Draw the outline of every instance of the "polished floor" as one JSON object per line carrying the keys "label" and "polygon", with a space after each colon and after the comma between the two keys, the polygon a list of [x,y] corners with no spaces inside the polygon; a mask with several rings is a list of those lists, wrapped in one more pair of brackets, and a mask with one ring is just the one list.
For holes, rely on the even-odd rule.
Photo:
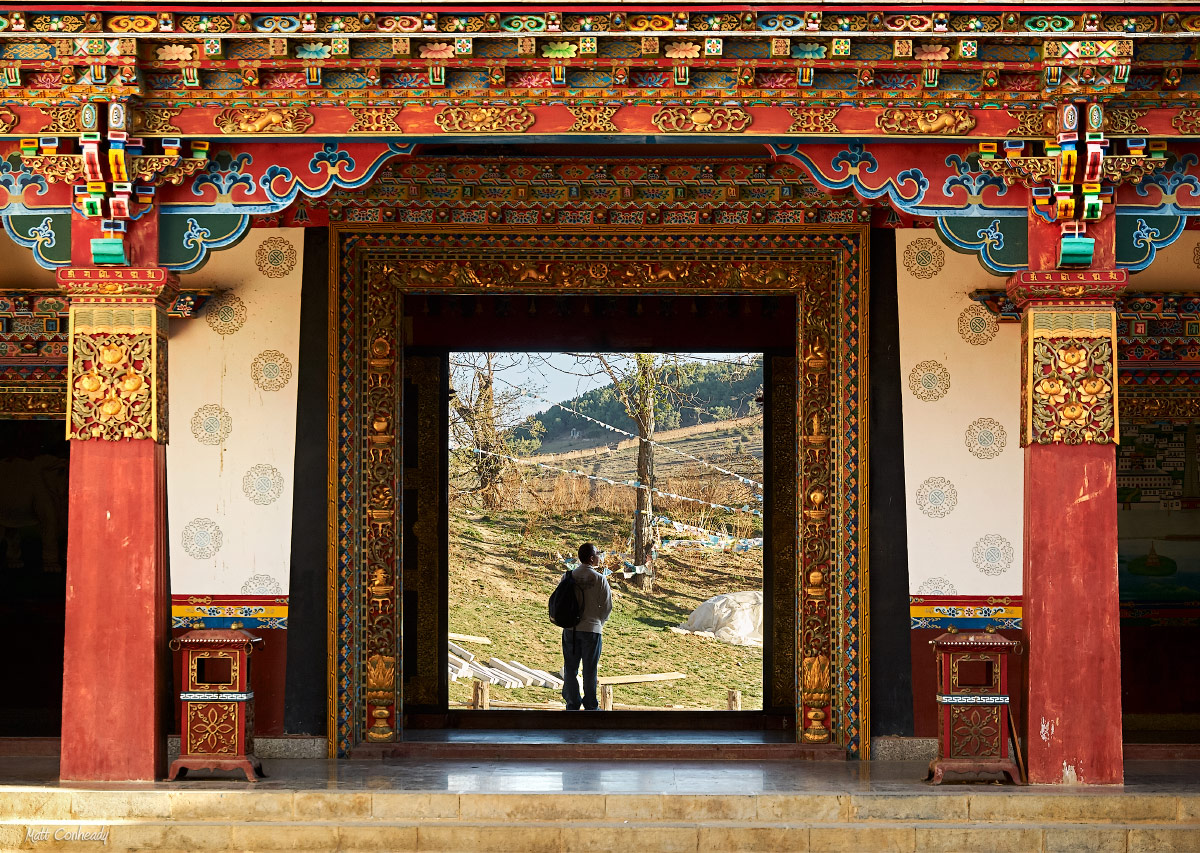
{"label": "polished floor", "polygon": [[[233,775],[198,772],[179,782],[95,784],[80,787],[95,789],[353,791],[441,793],[569,793],[626,794],[630,793],[743,795],[766,794],[892,793],[896,794],[1029,793],[1070,795],[1108,793],[1120,795],[1161,794],[1200,794],[1200,762],[1127,761],[1124,787],[1016,787],[990,782],[949,781],[939,787],[925,784],[926,764],[908,761],[880,762],[673,762],[451,761],[264,760],[265,779],[253,784]],[[0,758],[0,786],[58,787],[56,759],[36,757]]]}

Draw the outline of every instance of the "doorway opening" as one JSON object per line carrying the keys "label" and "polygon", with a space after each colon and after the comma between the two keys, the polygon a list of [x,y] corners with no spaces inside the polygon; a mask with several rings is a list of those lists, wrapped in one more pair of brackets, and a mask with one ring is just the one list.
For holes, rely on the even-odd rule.
{"label": "doorway opening", "polygon": [[[402,406],[404,429],[403,671],[407,728],[573,728],[598,725],[589,715],[563,714],[561,631],[548,621],[547,599],[585,540],[602,550],[615,598],[614,614],[605,630],[599,675],[606,706],[623,712],[603,718],[609,728],[792,729],[795,721],[795,642],[796,300],[772,295],[506,295],[408,295],[403,302],[406,337]],[[670,389],[656,412],[653,445],[648,445],[613,385],[613,375],[636,374],[639,363],[657,369]],[[476,417],[481,396],[518,407],[471,430],[463,419]],[[637,469],[642,446],[653,447],[654,474],[642,488]],[[493,375],[482,391],[478,374],[489,370]],[[476,681],[488,685],[485,706]],[[646,518],[639,538],[634,519]]]}
{"label": "doorway opening", "polygon": [[12,658],[11,686],[0,706],[0,737],[59,737],[61,732],[69,451],[61,420],[0,420],[0,480],[5,486],[0,492],[0,617],[0,640],[6,648],[22,650]]}
{"label": "doorway opening", "polygon": [[1200,565],[1200,425],[1194,420],[1160,420],[1152,422],[1123,422],[1117,453],[1118,541],[1118,575],[1121,604],[1122,705],[1125,744],[1200,744]]}
{"label": "doorway opening", "polygon": [[447,697],[449,709],[564,710],[562,631],[548,621],[547,599],[564,573],[579,567],[578,550],[585,542],[599,549],[599,566],[612,592],[612,613],[603,628],[598,697],[601,709],[620,711],[761,711],[763,707],[764,539],[764,358],[761,352],[478,352],[449,354]]}

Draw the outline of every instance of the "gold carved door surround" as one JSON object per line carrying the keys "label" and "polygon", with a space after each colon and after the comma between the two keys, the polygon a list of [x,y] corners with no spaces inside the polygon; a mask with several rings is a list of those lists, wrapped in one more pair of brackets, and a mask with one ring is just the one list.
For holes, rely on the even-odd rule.
{"label": "gold carved door surround", "polygon": [[[797,299],[796,356],[773,359],[771,442],[791,442],[796,472],[790,482],[777,471],[770,497],[777,511],[770,521],[783,544],[766,554],[773,596],[794,596],[793,619],[776,607],[770,637],[786,631],[795,642],[774,641],[764,706],[794,695],[797,741],[843,746],[851,755],[867,758],[869,742],[867,568],[867,227],[863,225],[663,229],[651,232],[600,226],[497,232],[467,226],[424,230],[373,225],[336,227],[330,244],[329,651],[328,655],[330,755],[347,756],[358,745],[392,743],[401,737],[405,707],[404,578],[414,576],[403,561],[435,553],[428,539],[441,534],[424,507],[405,506],[419,480],[443,476],[434,465],[405,466],[406,419],[430,420],[405,409],[406,370],[428,373],[432,365],[405,365],[402,296],[412,294],[705,294],[776,293]],[[778,400],[793,397],[795,410],[780,418]],[[415,531],[416,549],[404,547],[405,530]],[[408,701],[427,707],[432,695],[413,696]],[[435,647],[417,639],[422,660]],[[428,622],[408,636],[425,636]]]}

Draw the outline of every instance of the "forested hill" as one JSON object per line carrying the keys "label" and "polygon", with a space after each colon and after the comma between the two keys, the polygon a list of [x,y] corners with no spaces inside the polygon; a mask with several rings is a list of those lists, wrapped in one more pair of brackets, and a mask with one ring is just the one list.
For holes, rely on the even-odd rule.
{"label": "forested hill", "polygon": [[[703,362],[681,362],[677,380],[673,374],[669,381],[678,390],[662,395],[656,410],[656,430],[668,430],[748,415],[760,409],[754,399],[761,393],[763,384],[763,361],[761,357],[746,365]],[[636,426],[627,414],[612,386],[608,385],[563,402],[563,406],[632,433],[637,433]],[[532,418],[542,424],[545,430],[541,437],[543,444],[569,436],[572,429],[578,430],[581,437],[614,441],[618,436],[558,406],[554,406]]]}

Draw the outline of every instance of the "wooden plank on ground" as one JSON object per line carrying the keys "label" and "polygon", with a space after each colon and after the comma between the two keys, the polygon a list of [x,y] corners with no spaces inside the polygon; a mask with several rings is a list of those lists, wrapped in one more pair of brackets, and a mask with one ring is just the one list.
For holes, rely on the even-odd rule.
{"label": "wooden plank on ground", "polygon": [[674,672],[662,673],[638,674],[602,677],[597,680],[600,685],[624,684],[630,684],[663,681],[679,680],[687,677],[686,673]]}
{"label": "wooden plank on ground", "polygon": [[492,641],[488,638],[454,633],[448,633],[448,639],[457,642],[465,642],[490,645]]}

